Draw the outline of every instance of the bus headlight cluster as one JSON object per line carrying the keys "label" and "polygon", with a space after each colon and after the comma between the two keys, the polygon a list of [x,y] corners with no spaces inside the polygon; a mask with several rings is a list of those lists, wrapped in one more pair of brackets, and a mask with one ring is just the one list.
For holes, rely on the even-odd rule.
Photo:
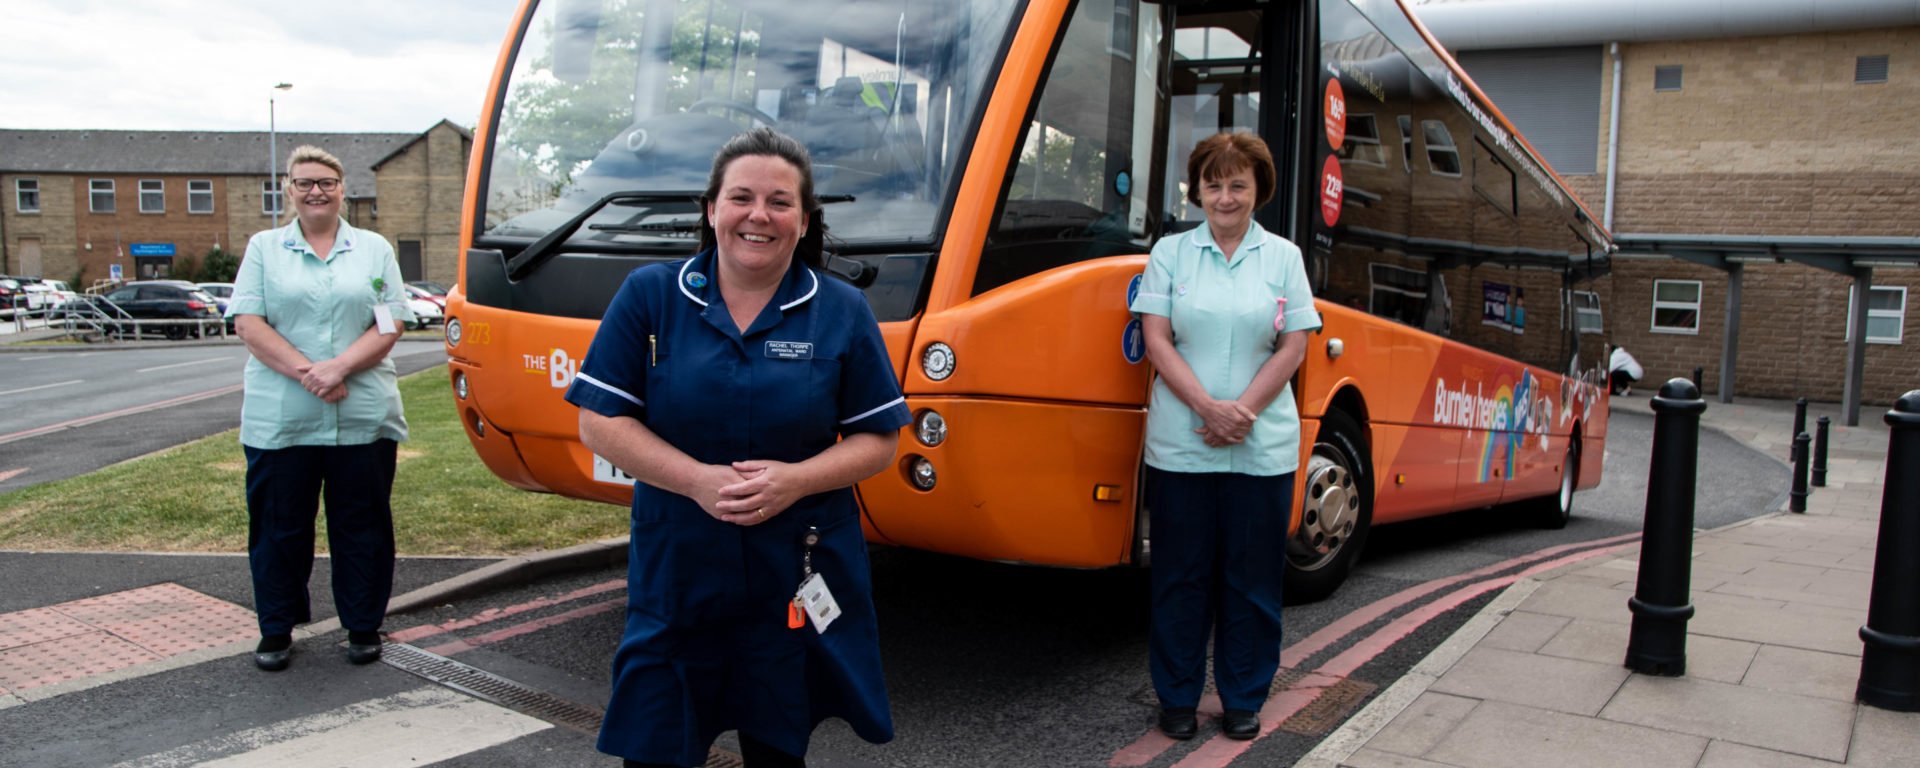
{"label": "bus headlight cluster", "polygon": [[957,361],[953,350],[946,344],[939,342],[934,342],[926,347],[923,352],[922,363],[923,371],[928,378],[934,381],[941,381],[947,379],[953,374]]}
{"label": "bus headlight cluster", "polygon": [[461,322],[456,318],[448,318],[444,325],[444,330],[445,342],[448,347],[457,347],[462,339],[463,328]]}
{"label": "bus headlight cluster", "polygon": [[913,456],[909,458],[908,473],[910,482],[918,489],[922,491],[930,491],[935,487],[937,480],[937,474],[931,461],[925,457]]}
{"label": "bus headlight cluster", "polygon": [[455,392],[459,399],[464,400],[468,398],[469,392],[469,386],[467,378],[463,371],[456,371],[453,375],[453,385]]}
{"label": "bus headlight cluster", "polygon": [[921,443],[929,447],[936,447],[943,443],[947,436],[947,427],[942,416],[935,411],[930,409],[920,411],[915,418],[915,430],[916,436]]}

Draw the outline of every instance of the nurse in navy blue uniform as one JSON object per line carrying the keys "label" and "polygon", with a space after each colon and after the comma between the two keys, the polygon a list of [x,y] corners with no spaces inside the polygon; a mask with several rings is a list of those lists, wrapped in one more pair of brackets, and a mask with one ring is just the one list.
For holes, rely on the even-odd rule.
{"label": "nurse in navy blue uniform", "polygon": [[[860,291],[820,272],[823,227],[804,146],[768,128],[733,138],[716,156],[704,202],[701,252],[686,261],[647,266],[630,273],[609,308],[567,399],[580,407],[580,435],[586,446],[635,478],[625,632],[613,662],[612,694],[597,746],[635,766],[701,766],[718,734],[737,729],[748,767],[803,765],[812,728],[828,717],[840,717],[870,743],[890,741],[893,729],[879,655],[868,559],[851,485],[888,467],[909,414],[874,318]],[[823,580],[840,613],[823,629],[795,601],[808,574]]]}

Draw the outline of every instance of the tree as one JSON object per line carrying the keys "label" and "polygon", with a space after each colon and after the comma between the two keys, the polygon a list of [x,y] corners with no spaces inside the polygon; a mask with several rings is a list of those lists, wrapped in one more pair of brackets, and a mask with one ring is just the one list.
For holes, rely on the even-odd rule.
{"label": "tree", "polygon": [[215,247],[207,252],[200,264],[199,275],[199,282],[232,282],[237,273],[240,257],[219,247]]}

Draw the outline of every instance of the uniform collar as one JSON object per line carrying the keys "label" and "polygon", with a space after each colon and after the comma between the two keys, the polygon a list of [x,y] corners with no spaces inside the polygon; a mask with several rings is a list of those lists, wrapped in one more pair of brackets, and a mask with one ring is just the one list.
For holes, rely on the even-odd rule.
{"label": "uniform collar", "polygon": [[[1266,241],[1268,234],[1257,221],[1250,221],[1248,230],[1244,235],[1229,264],[1237,264],[1247,252],[1263,245]],[[1194,230],[1194,243],[1198,246],[1220,253],[1222,250],[1215,241],[1209,224],[1203,220],[1200,226]]]}
{"label": "uniform collar", "polygon": [[[306,241],[297,216],[280,230],[283,249],[312,253],[312,249]],[[357,239],[357,230],[350,226],[344,217],[338,220],[334,251],[343,251],[352,250]],[[331,254],[315,254],[319,258],[326,260]]]}
{"label": "uniform collar", "polygon": [[[675,281],[684,297],[705,308],[718,299],[716,252],[709,248],[684,262]],[[820,288],[818,274],[795,257],[770,303],[783,312],[805,303],[814,297]]]}

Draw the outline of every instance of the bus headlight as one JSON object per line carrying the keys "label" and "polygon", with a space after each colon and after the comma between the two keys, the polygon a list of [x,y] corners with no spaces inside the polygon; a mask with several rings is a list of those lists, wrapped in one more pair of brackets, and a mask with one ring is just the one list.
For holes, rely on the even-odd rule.
{"label": "bus headlight", "polygon": [[936,447],[945,441],[947,434],[947,427],[942,416],[935,411],[929,409],[920,411],[917,415],[915,421],[915,427],[916,437],[925,445],[929,447]]}
{"label": "bus headlight", "polygon": [[456,318],[448,318],[444,325],[444,330],[445,342],[448,347],[457,347],[461,341],[463,329],[460,321]]}
{"label": "bus headlight", "polygon": [[936,472],[931,461],[924,457],[914,456],[909,458],[909,480],[918,489],[922,491],[929,491],[933,489],[937,481]]}
{"label": "bus headlight", "polygon": [[934,381],[942,381],[951,376],[955,369],[956,359],[953,350],[945,344],[938,341],[928,345],[923,352],[922,361],[923,371],[928,378]]}
{"label": "bus headlight", "polygon": [[453,375],[453,384],[454,390],[459,399],[464,400],[468,398],[469,392],[469,386],[467,378],[463,371],[456,371]]}

